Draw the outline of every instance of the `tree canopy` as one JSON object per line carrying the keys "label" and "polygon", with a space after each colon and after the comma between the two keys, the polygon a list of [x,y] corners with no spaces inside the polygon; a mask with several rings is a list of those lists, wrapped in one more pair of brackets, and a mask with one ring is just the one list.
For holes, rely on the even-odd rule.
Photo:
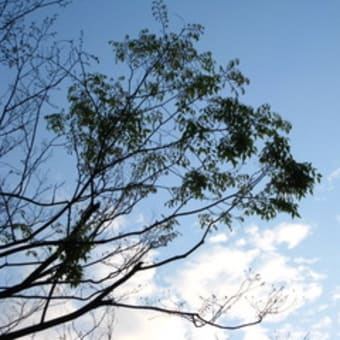
{"label": "tree canopy", "polygon": [[[48,50],[43,46],[44,40],[53,38],[49,31],[52,21],[44,20],[41,27],[25,24],[28,15],[41,7],[60,4],[64,1],[32,1],[21,1],[19,8],[7,1],[1,1],[0,56],[1,66],[14,76],[1,98],[0,142],[1,172],[0,195],[0,299],[7,305],[23,304],[17,313],[3,317],[0,328],[0,339],[14,339],[66,323],[100,307],[147,309],[180,316],[199,326],[212,325],[227,329],[243,327],[249,323],[233,326],[220,323],[216,315],[209,317],[197,311],[167,308],[156,304],[133,304],[121,302],[115,292],[138,273],[155,269],[185,258],[201,247],[209,234],[218,228],[232,228],[236,220],[255,215],[268,221],[283,212],[298,218],[298,202],[312,191],[319,175],[310,163],[297,161],[291,152],[288,136],[291,126],[266,104],[255,108],[242,102],[242,94],[249,81],[238,68],[239,60],[232,60],[225,66],[218,65],[211,52],[201,52],[195,47],[204,31],[202,25],[188,24],[177,32],[170,31],[166,7],[161,1],[153,1],[153,17],[161,24],[159,34],[143,29],[137,37],[126,36],[124,40],[110,42],[117,64],[125,65],[126,73],[109,75],[89,71],[87,55],[72,43],[68,45],[69,54],[61,53],[60,43],[53,43]],[[162,256],[162,249],[179,240],[188,216],[194,217],[199,224],[200,238],[186,249]],[[68,91],[69,107],[55,113],[45,114],[50,102],[49,93],[65,80],[72,83]],[[117,225],[121,216],[129,216],[148,200],[158,204],[147,222]],[[73,310],[50,318],[49,311],[55,302],[74,301]],[[70,175],[62,181],[52,174],[54,165],[63,159]],[[249,324],[260,322],[268,314],[276,311],[275,302],[271,301]],[[149,255],[156,248],[161,256],[156,259]]]}

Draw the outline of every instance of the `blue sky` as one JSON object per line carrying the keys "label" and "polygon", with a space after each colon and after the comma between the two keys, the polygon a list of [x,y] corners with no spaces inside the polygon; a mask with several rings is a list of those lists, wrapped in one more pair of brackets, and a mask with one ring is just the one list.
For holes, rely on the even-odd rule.
{"label": "blue sky", "polygon": [[[340,81],[340,2],[333,0],[328,1],[216,0],[169,0],[167,4],[172,27],[178,28],[184,23],[199,23],[205,26],[206,32],[199,44],[200,50],[210,50],[221,64],[226,64],[230,59],[239,58],[241,62],[241,69],[251,81],[243,101],[255,106],[264,103],[270,103],[272,108],[292,123],[291,142],[294,154],[301,160],[311,161],[323,175],[323,181],[316,189],[314,197],[308,197],[301,205],[302,219],[293,221],[284,215],[269,223],[251,220],[238,227],[231,235],[227,230],[214,235],[207,246],[207,250],[202,250],[181,268],[170,268],[174,273],[172,279],[166,278],[168,272],[154,273],[143,279],[148,283],[147,294],[151,294],[164,285],[174,288],[179,281],[186,283],[179,295],[187,291],[186,297],[193,303],[194,297],[189,296],[191,291],[203,291],[209,288],[221,289],[221,282],[203,283],[201,276],[205,261],[215,266],[208,275],[217,275],[221,277],[233,269],[223,262],[226,257],[239,261],[238,269],[242,270],[249,266],[263,273],[267,280],[282,281],[276,273],[286,273],[287,287],[293,286],[297,298],[296,304],[281,315],[270,320],[257,327],[234,333],[218,333],[214,330],[206,329],[200,333],[181,321],[159,317],[147,317],[123,312],[117,316],[117,334],[119,339],[125,340],[138,338],[153,340],[160,339],[159,328],[173,339],[216,339],[215,335],[229,339],[251,339],[266,340],[277,331],[281,335],[290,332],[293,340],[310,331],[312,339],[335,339],[340,337],[340,272],[338,264],[340,232],[340,210],[339,206],[340,172],[340,139],[338,133],[340,122],[340,103],[339,99]],[[122,39],[126,33],[133,35],[145,27],[158,29],[151,15],[151,0],[75,0],[72,4],[61,11],[56,28],[61,38],[69,39],[78,37],[81,29],[84,33],[85,49],[97,55],[101,61],[99,70],[113,76],[117,74],[108,41]],[[199,285],[187,284],[189,279],[201,281]],[[134,319],[135,330],[126,321]],[[226,287],[232,288],[233,282],[224,282]],[[131,218],[145,218],[137,213]],[[306,295],[304,302],[300,299],[303,291]],[[237,311],[243,313],[242,305]]]}

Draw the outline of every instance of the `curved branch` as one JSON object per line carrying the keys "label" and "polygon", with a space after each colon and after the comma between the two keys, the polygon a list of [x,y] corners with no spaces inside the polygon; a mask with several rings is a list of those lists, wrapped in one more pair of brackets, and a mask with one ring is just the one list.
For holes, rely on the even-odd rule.
{"label": "curved branch", "polygon": [[212,326],[220,329],[227,330],[236,330],[255,325],[261,323],[265,315],[259,315],[257,319],[253,321],[248,322],[233,326],[228,326],[224,325],[208,320],[203,317],[198,313],[191,312],[181,311],[174,309],[170,309],[161,307],[144,305],[135,305],[116,302],[111,300],[107,300],[102,303],[106,305],[138,310],[143,310],[154,311],[170,315],[178,316],[188,320],[192,322],[196,327],[202,327],[206,325]]}

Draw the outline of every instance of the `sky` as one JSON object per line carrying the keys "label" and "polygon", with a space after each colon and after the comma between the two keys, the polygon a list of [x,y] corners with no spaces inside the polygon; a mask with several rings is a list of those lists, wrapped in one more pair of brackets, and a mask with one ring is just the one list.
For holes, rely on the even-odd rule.
{"label": "sky", "polygon": [[[239,58],[241,62],[240,68],[251,81],[243,98],[245,103],[255,106],[266,102],[293,125],[290,139],[294,155],[301,161],[310,161],[323,175],[322,181],[316,188],[314,195],[306,198],[301,204],[301,219],[292,220],[283,215],[268,223],[254,219],[237,226],[233,231],[222,230],[211,236],[207,245],[191,258],[180,265],[158,273],[154,272],[138,279],[145,284],[145,290],[139,293],[149,297],[165,288],[172,290],[172,295],[164,298],[183,299],[190,305],[198,303],[199,296],[211,293],[228,294],[234,291],[250,268],[269,284],[285,284],[289,298],[280,314],[268,318],[260,325],[233,332],[222,332],[212,328],[196,329],[183,320],[145,313],[126,311],[118,311],[115,316],[115,335],[119,340],[144,339],[152,340],[163,339],[240,339],[244,340],[301,339],[309,332],[311,340],[340,339],[340,271],[338,266],[340,233],[340,210],[339,203],[340,177],[340,139],[338,133],[340,122],[340,36],[340,1],[294,0],[277,1],[267,0],[168,0],[167,4],[172,25],[178,28],[185,23],[200,23],[207,29],[198,46],[201,51],[210,50],[220,64],[226,64],[230,59]],[[125,34],[135,35],[142,28],[158,29],[151,16],[151,0],[76,0],[61,11],[56,26],[59,37],[67,39],[76,38],[82,30],[85,49],[99,57],[101,62],[98,68],[106,74],[115,75],[116,71],[108,40],[122,40]],[[249,318],[252,314],[249,303],[241,302],[230,310],[230,323]],[[267,293],[256,287],[253,295],[259,297]],[[137,212],[131,219],[144,216]]]}

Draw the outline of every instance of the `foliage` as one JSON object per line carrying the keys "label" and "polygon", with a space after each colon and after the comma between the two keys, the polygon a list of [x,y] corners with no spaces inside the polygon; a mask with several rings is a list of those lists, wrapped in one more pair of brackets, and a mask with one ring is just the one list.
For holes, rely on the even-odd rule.
{"label": "foliage", "polygon": [[[209,324],[228,329],[237,328],[262,321],[264,316],[277,310],[275,304],[269,302],[254,322],[231,327],[219,324],[216,316],[210,321],[198,313],[168,309],[153,305],[134,305],[120,303],[114,292],[138,273],[160,267],[188,256],[201,246],[213,228],[232,227],[235,219],[253,215],[269,220],[282,212],[298,217],[298,201],[311,192],[319,176],[310,163],[296,161],[291,153],[288,136],[291,126],[266,104],[256,108],[243,103],[240,98],[249,80],[238,70],[239,60],[233,60],[225,66],[219,66],[210,52],[199,52],[195,46],[204,31],[201,25],[185,25],[178,33],[170,32],[166,9],[160,1],[154,1],[152,14],[161,24],[161,32],[156,34],[143,29],[135,39],[128,36],[121,42],[111,42],[116,62],[127,66],[128,73],[112,78],[100,73],[88,72],[82,54],[72,45],[66,64],[61,62],[59,51],[54,44],[49,56],[40,55],[32,40],[37,43],[49,34],[42,28],[30,28],[42,37],[38,40],[32,35],[13,49],[24,56],[14,58],[8,47],[24,28],[20,18],[26,15],[25,8],[18,15],[11,13],[12,7],[2,2],[2,53],[0,57],[2,65],[15,70],[18,81],[10,84],[7,100],[1,103],[1,137],[0,154],[3,164],[0,192],[1,202],[0,256],[3,261],[0,269],[4,274],[13,269],[29,268],[22,276],[11,276],[7,282],[1,281],[0,298],[9,301],[24,300],[28,307],[1,327],[0,339],[9,339],[27,335],[74,320],[94,309],[105,306],[155,310],[184,317],[199,326]],[[155,260],[149,254],[156,248],[160,250],[179,239],[184,217],[197,217],[201,230],[201,238],[189,249]],[[47,93],[67,77],[74,82],[68,92],[69,109],[46,115],[43,122],[41,112],[48,102]],[[112,227],[122,216],[131,215],[144,201],[158,203],[157,214],[144,225]],[[68,164],[75,176],[67,180],[67,190],[46,171],[59,159],[61,153],[65,159],[73,159]],[[76,301],[74,311],[52,318],[46,316],[54,301]],[[39,135],[45,122],[50,133],[51,139],[43,142]],[[31,326],[21,325],[21,321],[31,315],[41,315]],[[37,79],[32,90],[22,71],[27,66],[29,78]],[[100,266],[111,269],[100,277]],[[42,2],[29,1],[32,10]],[[15,158],[18,153],[24,161],[18,165]],[[6,9],[13,17],[13,25],[6,14]],[[46,5],[62,2],[45,0]],[[44,66],[34,64],[37,57]]]}

